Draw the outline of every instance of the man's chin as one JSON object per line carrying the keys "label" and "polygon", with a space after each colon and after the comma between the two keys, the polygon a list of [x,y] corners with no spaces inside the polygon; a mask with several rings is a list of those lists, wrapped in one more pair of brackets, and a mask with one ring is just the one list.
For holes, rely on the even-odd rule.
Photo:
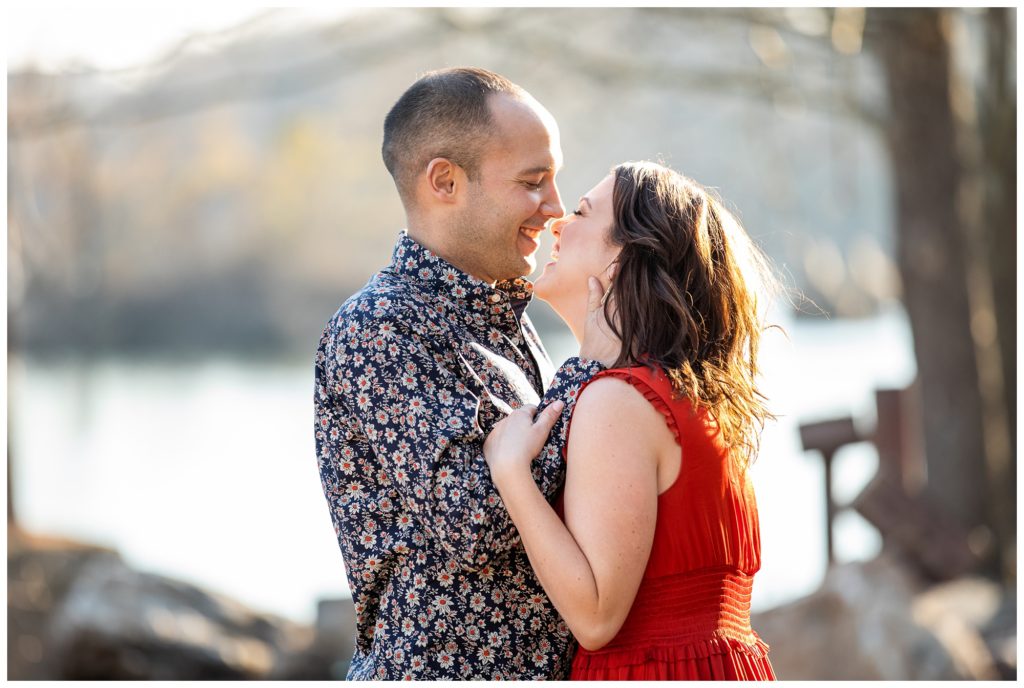
{"label": "man's chin", "polygon": [[497,281],[509,281],[521,278],[527,278],[536,270],[536,259],[532,256],[520,256],[514,266],[510,265],[507,270],[501,271],[505,276]]}

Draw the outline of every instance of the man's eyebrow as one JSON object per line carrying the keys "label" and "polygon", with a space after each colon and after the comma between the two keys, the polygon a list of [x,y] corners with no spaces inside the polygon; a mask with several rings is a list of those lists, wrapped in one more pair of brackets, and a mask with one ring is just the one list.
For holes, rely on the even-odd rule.
{"label": "man's eyebrow", "polygon": [[549,165],[545,166],[540,166],[531,168],[520,173],[522,176],[526,176],[545,173],[551,172],[553,169],[553,165]]}

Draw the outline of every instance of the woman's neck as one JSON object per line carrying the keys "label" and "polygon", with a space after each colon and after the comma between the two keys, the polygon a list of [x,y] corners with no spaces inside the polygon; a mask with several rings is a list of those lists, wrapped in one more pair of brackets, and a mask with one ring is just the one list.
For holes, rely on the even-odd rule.
{"label": "woman's neck", "polygon": [[567,325],[575,338],[578,346],[582,344],[584,335],[587,311],[587,305],[585,301],[578,303],[567,303],[556,300],[548,301],[548,303],[552,308]]}

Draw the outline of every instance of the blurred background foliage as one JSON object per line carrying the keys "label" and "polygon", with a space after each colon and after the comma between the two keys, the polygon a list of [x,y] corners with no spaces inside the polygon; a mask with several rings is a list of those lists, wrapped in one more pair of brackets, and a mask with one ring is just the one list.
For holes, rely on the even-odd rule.
{"label": "blurred background foliage", "polygon": [[736,11],[452,8],[448,10],[388,10],[356,12],[336,24],[290,32],[276,31],[273,11],[223,35],[187,41],[155,64],[113,72],[42,73],[27,68],[10,75],[11,241],[10,303],[18,313],[13,341],[33,350],[207,352],[211,350],[306,353],[310,335],[341,295],[358,289],[385,257],[404,218],[379,155],[382,113],[424,68],[452,63],[479,63],[518,77],[561,120],[567,164],[560,185],[577,195],[621,159],[660,158],[723,192],[801,289],[837,317],[865,315],[899,294],[891,233],[890,190],[868,172],[887,172],[876,120],[884,102],[877,59],[837,52],[829,38],[830,16],[823,10],[745,14]]}
{"label": "blurred background foliage", "polygon": [[[1015,616],[1016,522],[1016,11],[1004,8],[891,10],[848,8],[604,9],[469,8],[353,9],[301,22],[296,9],[254,11],[223,30],[194,33],[137,63],[113,67],[21,61],[8,70],[8,387],[9,649],[12,677],[172,677],[153,648],[132,650],[83,612],[117,581],[174,618],[184,609],[202,609],[220,650],[192,656],[196,677],[246,677],[338,674],[346,632],[342,564],[316,482],[311,427],[311,360],[321,329],[334,310],[386,262],[404,216],[379,154],[383,116],[405,88],[428,69],[474,63],[508,75],[544,103],[561,125],[566,166],[558,181],[567,205],[623,159],[659,159],[718,191],[773,260],[795,296],[777,314],[792,335],[791,350],[768,367],[768,392],[786,413],[756,470],[766,548],[759,600],[764,627],[785,629],[804,603],[829,605],[840,592],[851,607],[819,636],[846,650],[815,664],[783,634],[778,641],[782,678],[977,678],[1016,675],[1015,629],[1007,641],[1007,608]],[[869,599],[850,599],[854,579],[902,622],[926,629],[952,617],[978,633],[953,640],[924,632],[918,648],[892,643],[900,661],[850,652],[838,619],[869,625]],[[254,621],[164,582],[133,578],[93,544],[116,549],[133,566],[234,594],[259,610]],[[573,352],[566,330],[544,303],[530,309],[556,360]],[[169,641],[196,645],[194,627],[141,624]],[[966,622],[935,601],[936,597],[991,611]],[[871,394],[878,387],[903,389],[891,414]],[[848,508],[846,515],[821,493],[822,471]],[[966,582],[980,586],[938,597],[935,585]],[[801,425],[839,419],[841,423],[801,434]],[[315,598],[323,598],[314,628],[306,627]],[[988,649],[959,655],[949,645]],[[266,621],[269,609],[293,619]],[[77,545],[38,534],[74,537]]]}

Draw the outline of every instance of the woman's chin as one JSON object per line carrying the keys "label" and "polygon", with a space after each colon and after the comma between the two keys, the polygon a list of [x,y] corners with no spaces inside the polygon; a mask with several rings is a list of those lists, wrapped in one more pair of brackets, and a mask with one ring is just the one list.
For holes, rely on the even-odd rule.
{"label": "woman's chin", "polygon": [[544,301],[549,303],[554,295],[553,283],[554,281],[549,273],[549,267],[553,264],[549,263],[543,267],[541,274],[534,280],[533,289],[534,295]]}

